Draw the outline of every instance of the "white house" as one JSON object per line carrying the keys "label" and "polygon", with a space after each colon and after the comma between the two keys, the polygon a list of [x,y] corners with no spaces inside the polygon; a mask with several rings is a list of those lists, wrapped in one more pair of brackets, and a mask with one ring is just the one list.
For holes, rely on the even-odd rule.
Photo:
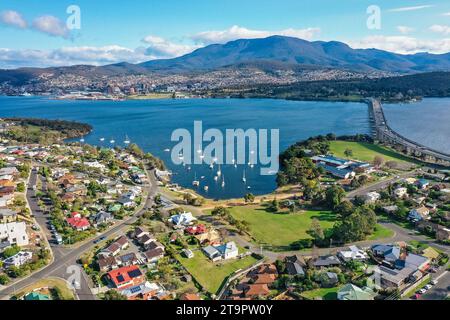
{"label": "white house", "polygon": [[350,245],[349,250],[343,250],[338,252],[337,256],[342,260],[345,262],[351,261],[352,260],[363,261],[368,259],[368,254],[364,251],[360,249],[356,246],[351,246]]}
{"label": "white house", "polygon": [[395,197],[402,198],[408,194],[407,188],[403,187],[400,187],[394,190],[394,194],[397,196]]}
{"label": "white house", "polygon": [[184,212],[179,214],[171,216],[172,217],[168,220],[171,222],[175,225],[178,226],[186,226],[190,225],[196,220],[197,220],[192,214],[191,212]]}
{"label": "white house", "polygon": [[377,192],[370,192],[366,194],[364,198],[366,203],[374,203],[380,199],[381,197],[379,193]]}
{"label": "white house", "polygon": [[19,267],[25,264],[31,260],[33,256],[32,252],[26,251],[21,251],[15,255],[3,260],[3,267],[6,269],[13,266],[18,267]]}
{"label": "white house", "polygon": [[213,261],[226,260],[236,258],[238,255],[238,249],[235,243],[236,242],[229,242],[227,243],[222,245],[216,246],[209,246],[202,248],[203,251],[207,257]]}
{"label": "white house", "polygon": [[0,224],[0,242],[8,242],[12,245],[15,244],[19,246],[24,246],[29,244],[29,240],[28,236],[26,232],[26,226],[25,222],[12,222],[10,223]]}

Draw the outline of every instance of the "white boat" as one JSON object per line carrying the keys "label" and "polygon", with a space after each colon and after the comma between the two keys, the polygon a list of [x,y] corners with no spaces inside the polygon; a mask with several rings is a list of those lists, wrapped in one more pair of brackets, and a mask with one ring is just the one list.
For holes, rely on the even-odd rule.
{"label": "white boat", "polygon": [[220,164],[219,163],[219,168],[217,172],[217,176],[221,177],[220,176],[222,175],[222,171],[221,170]]}
{"label": "white boat", "polygon": [[84,143],[85,141],[84,137],[83,139],[82,137],[80,140],[81,143]]}
{"label": "white boat", "polygon": [[225,183],[224,176],[222,176],[222,184],[221,185],[223,189],[225,187]]}
{"label": "white boat", "polygon": [[245,184],[247,180],[246,178],[245,169],[244,171],[242,180]]}
{"label": "white boat", "polygon": [[209,167],[210,167],[211,171],[214,167],[214,164],[212,162]]}
{"label": "white boat", "polygon": [[113,140],[112,138],[110,141],[111,144],[114,144],[115,142],[114,138]]}
{"label": "white boat", "polygon": [[250,167],[253,168],[254,168],[254,164],[251,164]]}
{"label": "white boat", "polygon": [[195,173],[195,178],[192,184],[194,185],[192,186],[197,186],[197,188],[200,184],[200,181],[197,180],[197,177]]}
{"label": "white boat", "polygon": [[250,190],[251,188],[251,186],[249,186],[246,188]]}
{"label": "white boat", "polygon": [[168,148],[163,150],[165,151],[163,152],[170,152],[170,149]]}
{"label": "white boat", "polygon": [[130,144],[131,142],[129,138],[128,137],[127,135],[126,138],[124,141],[125,144]]}
{"label": "white boat", "polygon": [[103,142],[105,141],[105,138],[101,137],[103,138],[100,138],[100,141]]}
{"label": "white boat", "polygon": [[204,186],[204,190],[207,191],[209,190],[209,186]]}
{"label": "white boat", "polygon": [[215,181],[218,181],[218,178],[220,177],[216,176],[214,178]]}
{"label": "white boat", "polygon": [[234,167],[237,168],[237,164],[235,162]]}

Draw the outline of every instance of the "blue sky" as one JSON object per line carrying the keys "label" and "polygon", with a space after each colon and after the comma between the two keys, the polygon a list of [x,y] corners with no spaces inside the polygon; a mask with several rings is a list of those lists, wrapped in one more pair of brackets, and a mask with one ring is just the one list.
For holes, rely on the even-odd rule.
{"label": "blue sky", "polygon": [[[134,0],[130,1],[82,0],[75,1],[25,0],[1,0],[0,5],[0,68],[75,64],[79,63],[98,64],[112,63],[124,60],[134,62],[178,56],[211,43],[221,43],[240,38],[255,38],[278,34],[294,36],[311,40],[337,40],[349,43],[352,47],[365,48],[373,47],[403,53],[412,53],[424,51],[439,53],[450,51],[450,1],[446,0],[370,0],[277,0]],[[70,5],[78,5],[81,13],[81,30],[67,30],[66,21],[69,15],[65,12]],[[377,5],[381,10],[381,29],[371,29],[367,28],[367,8],[371,5]]]}

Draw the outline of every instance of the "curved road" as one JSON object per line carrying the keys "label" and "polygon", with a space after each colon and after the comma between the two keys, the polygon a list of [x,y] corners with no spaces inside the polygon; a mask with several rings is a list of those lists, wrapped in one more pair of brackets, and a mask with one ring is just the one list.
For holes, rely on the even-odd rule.
{"label": "curved road", "polygon": [[[80,300],[95,300],[96,296],[91,291],[88,278],[84,271],[77,265],[77,261],[82,254],[92,249],[97,245],[94,241],[99,240],[103,237],[109,238],[118,234],[131,225],[143,214],[146,209],[152,205],[153,198],[157,191],[157,184],[153,172],[146,169],[150,184],[147,187],[149,188],[146,202],[143,208],[136,213],[133,217],[118,223],[103,233],[99,234],[95,237],[75,248],[66,248],[52,244],[51,247],[54,257],[54,261],[46,267],[26,278],[20,279],[12,283],[0,291],[0,299],[7,298],[22,289],[32,284],[38,280],[50,277],[56,277],[68,280],[72,274],[67,272],[69,266],[77,266],[81,272],[81,277],[79,287],[75,289]],[[27,192],[27,197],[32,211],[41,228],[50,236],[50,232],[47,228],[47,219],[39,208],[34,197],[34,192]],[[36,184],[37,174],[33,169],[29,187]]]}

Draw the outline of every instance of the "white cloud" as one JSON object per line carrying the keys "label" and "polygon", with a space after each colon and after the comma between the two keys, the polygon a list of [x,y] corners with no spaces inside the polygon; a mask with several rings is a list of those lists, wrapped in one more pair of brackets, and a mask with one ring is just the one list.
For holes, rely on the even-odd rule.
{"label": "white cloud", "polygon": [[289,36],[309,40],[313,39],[320,32],[320,28],[292,29],[293,28],[277,31],[252,30],[242,27],[235,25],[228,29],[219,31],[207,31],[199,33],[191,37],[195,42],[203,44],[225,43],[229,41],[240,39],[248,39],[263,38],[275,35]]}
{"label": "white cloud", "polygon": [[146,51],[146,55],[152,56],[156,58],[171,58],[183,55],[191,52],[196,49],[200,47],[199,45],[179,44],[168,41],[160,37],[155,36],[151,35],[147,35],[142,41],[149,46]]}
{"label": "white cloud", "polygon": [[27,23],[20,13],[16,11],[11,10],[7,10],[0,13],[0,21],[4,24],[18,28],[24,29],[27,28]]}
{"label": "white cloud", "polygon": [[400,33],[404,34],[408,34],[414,31],[415,31],[415,29],[410,27],[404,26],[397,26],[397,29]]}
{"label": "white cloud", "polygon": [[0,68],[35,67],[62,66],[81,64],[98,65],[102,65],[116,63],[126,61],[132,63],[138,63],[146,61],[152,58],[145,54],[145,48],[132,49],[115,45],[110,46],[94,47],[90,46],[76,47],[64,47],[59,49],[47,51],[48,50],[17,50],[5,48],[0,48]]}
{"label": "white cloud", "polygon": [[53,36],[67,38],[69,37],[69,31],[65,23],[59,19],[53,16],[49,15],[44,15],[46,16],[41,16],[37,18],[33,21],[32,25],[34,29],[43,33]]}
{"label": "white cloud", "polygon": [[450,34],[450,26],[442,25],[433,25],[428,29],[431,31],[437,33],[446,34]]}
{"label": "white cloud", "polygon": [[441,14],[444,16],[450,16],[450,12],[446,12],[446,13]]}
{"label": "white cloud", "polygon": [[396,8],[388,10],[390,12],[402,12],[413,11],[430,8],[434,7],[434,5],[422,5],[420,6],[414,6],[404,7]]}
{"label": "white cloud", "polygon": [[358,41],[350,41],[349,45],[354,48],[360,48],[364,49],[373,48],[404,54],[412,54],[420,52],[427,52],[439,54],[450,52],[450,38],[433,40],[423,40],[412,37],[404,36],[370,36]]}

